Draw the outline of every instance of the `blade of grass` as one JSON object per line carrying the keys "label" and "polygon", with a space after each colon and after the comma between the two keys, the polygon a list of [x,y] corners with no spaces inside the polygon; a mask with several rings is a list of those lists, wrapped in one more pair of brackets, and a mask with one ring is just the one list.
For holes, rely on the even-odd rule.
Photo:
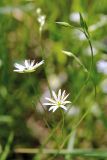
{"label": "blade of grass", "polygon": [[13,132],[11,132],[8,138],[7,143],[5,147],[3,152],[0,157],[0,160],[6,160],[9,154],[11,145],[13,141],[14,137],[14,136]]}
{"label": "blade of grass", "polygon": [[[69,155],[77,157],[77,156],[86,157],[94,157],[103,158],[107,158],[107,150],[103,150],[97,149],[96,150],[88,149],[84,150],[86,149],[75,149],[73,150],[61,149],[59,153],[57,149],[43,149],[41,152],[41,154],[50,154],[55,155],[53,154],[61,155],[65,155],[69,154]],[[15,148],[14,151],[16,154],[23,154],[21,153],[28,154],[35,154],[39,153],[40,150],[39,149],[27,148]]]}

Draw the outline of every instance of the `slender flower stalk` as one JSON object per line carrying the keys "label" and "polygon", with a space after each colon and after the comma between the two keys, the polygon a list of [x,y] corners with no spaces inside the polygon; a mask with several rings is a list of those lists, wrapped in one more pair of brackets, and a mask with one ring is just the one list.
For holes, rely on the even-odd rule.
{"label": "slender flower stalk", "polygon": [[46,103],[45,103],[42,105],[51,106],[49,109],[49,111],[53,110],[54,113],[58,108],[60,108],[64,109],[66,112],[67,110],[66,104],[70,104],[71,102],[70,101],[66,101],[67,97],[68,99],[69,94],[66,95],[65,93],[65,89],[61,94],[61,88],[58,92],[58,96],[53,90],[52,93],[52,98],[46,98],[48,97],[44,98],[50,102]]}
{"label": "slender flower stalk", "polygon": [[[44,25],[45,25],[46,15],[42,14],[41,15],[41,10],[39,7],[36,12],[37,12],[37,16],[38,16],[37,20],[39,24],[39,30],[40,40],[41,54],[42,57],[45,61],[46,62],[45,51],[42,39],[42,33]],[[44,70],[47,83],[51,96],[52,96],[52,93],[48,78],[47,70],[46,67],[46,63],[44,65]]]}
{"label": "slender flower stalk", "polygon": [[22,73],[29,73],[33,72],[40,66],[44,63],[44,60],[42,60],[42,61],[38,63],[38,61],[35,65],[35,60],[30,60],[32,61],[28,60],[25,60],[23,64],[21,64],[15,63],[14,65],[16,69],[12,70],[15,72]]}

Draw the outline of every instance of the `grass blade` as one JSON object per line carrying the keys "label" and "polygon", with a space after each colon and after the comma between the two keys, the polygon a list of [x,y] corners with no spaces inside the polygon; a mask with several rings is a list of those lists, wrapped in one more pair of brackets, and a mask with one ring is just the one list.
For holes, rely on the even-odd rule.
{"label": "grass blade", "polygon": [[14,136],[13,132],[11,132],[8,138],[7,143],[2,154],[1,155],[0,160],[6,160],[8,155],[9,154],[11,145],[13,141]]}

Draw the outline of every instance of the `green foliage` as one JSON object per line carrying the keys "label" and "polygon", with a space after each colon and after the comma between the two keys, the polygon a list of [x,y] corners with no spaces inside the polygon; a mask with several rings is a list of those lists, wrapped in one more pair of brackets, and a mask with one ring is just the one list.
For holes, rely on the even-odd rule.
{"label": "green foliage", "polygon": [[[61,0],[56,1],[44,0],[34,1],[36,0],[1,0],[0,3],[0,151],[1,155],[0,160],[20,160],[53,159],[57,160],[64,159],[71,160],[71,158],[75,160],[88,158],[91,160],[94,158],[101,160],[101,158],[107,158],[106,150],[107,142],[107,138],[106,134],[107,130],[107,88],[107,74],[98,71],[97,66],[98,60],[107,60],[107,0],[96,0],[92,1],[88,0],[69,0],[65,1]],[[58,109],[54,114],[48,111],[48,109],[39,104],[45,102],[44,95],[49,96],[49,88],[57,90],[60,88],[70,94],[69,99],[72,103],[68,111],[63,114]],[[45,64],[37,69],[36,71],[30,74],[20,74],[13,72],[15,62],[21,62],[26,59],[35,59],[36,63],[43,59],[45,60]],[[38,19],[37,8],[41,8],[40,15],[46,15],[46,20],[40,32],[40,26]]]}

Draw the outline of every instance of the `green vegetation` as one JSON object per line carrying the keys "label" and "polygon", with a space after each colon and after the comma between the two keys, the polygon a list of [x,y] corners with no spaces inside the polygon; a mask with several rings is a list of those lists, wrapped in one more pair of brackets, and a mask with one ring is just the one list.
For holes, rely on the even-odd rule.
{"label": "green vegetation", "polygon": [[[0,0],[0,82],[0,160],[73,160],[83,160],[87,159],[92,160],[94,159],[99,160],[107,159],[107,77],[107,0],[56,0]],[[42,105],[47,102],[45,98],[52,96],[52,90],[58,93],[59,89],[71,94],[67,97],[67,101],[71,101],[72,103],[66,105],[67,111],[63,110],[60,106],[63,104],[62,100],[57,102],[58,107],[55,112],[49,111],[49,106]],[[35,69],[29,68],[26,67],[24,73],[20,73],[14,72],[15,67],[14,66],[15,63],[21,64],[26,60],[35,60],[36,63],[42,61],[42,65]]]}

